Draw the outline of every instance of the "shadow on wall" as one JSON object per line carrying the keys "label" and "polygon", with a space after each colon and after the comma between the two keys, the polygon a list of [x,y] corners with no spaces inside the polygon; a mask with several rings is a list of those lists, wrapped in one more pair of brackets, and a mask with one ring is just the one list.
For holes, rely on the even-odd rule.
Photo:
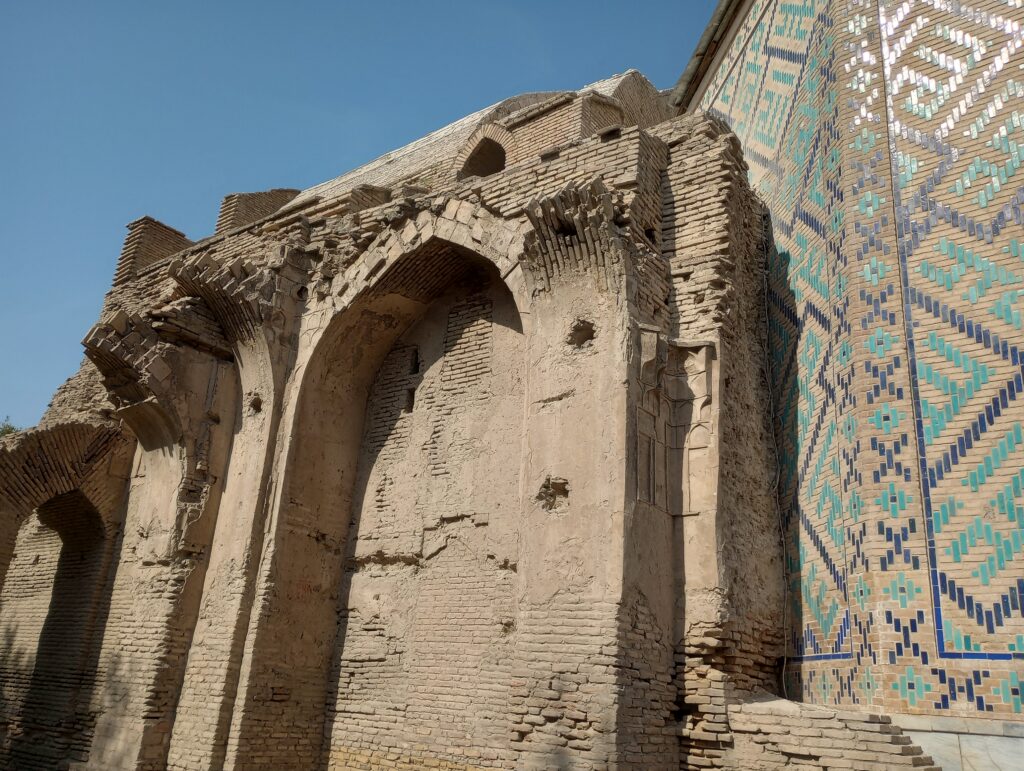
{"label": "shadow on wall", "polygon": [[[19,644],[17,627],[10,623],[4,628],[0,659],[0,670],[4,675],[2,710],[10,722],[0,726],[0,758],[5,753],[10,767],[21,770],[62,768],[88,759],[97,712],[92,707],[100,655],[110,604],[113,566],[117,564],[121,543],[120,533],[104,533],[99,516],[82,494],[76,491],[53,499],[37,509],[39,524],[55,532],[60,537],[60,551],[52,581],[48,606],[38,635],[34,658]],[[105,678],[117,678],[116,666],[108,666]]]}
{"label": "shadow on wall", "polygon": [[31,676],[32,665],[25,650],[17,645],[15,627],[11,624],[6,624],[0,634],[0,673],[3,673],[3,678],[0,682],[0,712],[3,716],[0,720],[0,760],[7,758],[12,737],[12,729],[17,729],[16,723],[7,715],[9,707],[17,698],[15,690],[17,683],[28,680]]}
{"label": "shadow on wall", "polygon": [[[801,474],[800,439],[800,368],[799,353],[803,322],[789,278],[792,260],[790,253],[775,246],[774,237],[770,236],[767,255],[767,305],[769,358],[774,420],[779,466],[777,495],[781,517],[787,612],[784,621],[784,652],[787,657],[801,651],[802,623],[804,616],[802,589],[803,581],[800,548],[801,515],[798,498]],[[782,672],[782,693],[787,693],[791,684],[784,665]],[[769,232],[772,224],[767,220]]]}

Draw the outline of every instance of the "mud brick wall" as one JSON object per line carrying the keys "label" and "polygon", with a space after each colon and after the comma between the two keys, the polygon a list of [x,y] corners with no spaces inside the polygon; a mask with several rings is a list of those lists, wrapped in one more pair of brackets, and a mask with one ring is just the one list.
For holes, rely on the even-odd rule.
{"label": "mud brick wall", "polygon": [[4,655],[0,663],[3,686],[0,714],[0,753],[16,768],[47,769],[67,759],[82,760],[88,757],[95,717],[87,703],[97,677],[96,659],[106,617],[105,599],[114,542],[106,540],[101,521],[86,499],[76,492],[53,500],[20,527],[14,559],[9,566],[0,597],[0,630],[4,637]]}
{"label": "mud brick wall", "polygon": [[581,136],[589,136],[607,127],[623,125],[626,121],[624,112],[617,100],[608,99],[595,95],[588,95],[583,97],[580,132]]}
{"label": "mud brick wall", "polygon": [[[509,761],[507,712],[513,635],[516,627],[514,557],[501,559],[491,542],[498,534],[518,528],[515,458],[501,455],[518,448],[520,346],[509,332],[495,340],[495,304],[499,304],[498,321],[509,319],[511,299],[502,289],[469,284],[460,292],[452,288],[394,346],[379,369],[369,397],[356,504],[348,537],[348,567],[342,579],[342,609],[337,630],[334,698],[328,717],[331,735],[329,768],[347,768],[360,754],[379,761],[401,747],[413,748],[412,757],[500,768]],[[484,483],[481,471],[504,468],[513,484]]]}
{"label": "mud brick wall", "polygon": [[707,548],[718,549],[720,562],[709,560],[687,542],[687,557],[715,564],[704,571],[693,569],[687,571],[685,632],[676,649],[678,700],[682,723],[684,763],[699,767],[720,765],[731,740],[726,705],[761,690],[773,691],[777,686],[783,611],[779,516],[773,489],[776,464],[769,414],[763,270],[772,239],[760,215],[760,205],[746,184],[746,166],[736,139],[724,126],[706,118],[686,117],[657,126],[653,131],[668,147],[670,161],[662,176],[662,247],[670,269],[672,327],[682,342],[714,340],[718,393],[711,393],[712,408],[717,412],[717,489],[699,505],[689,504],[684,526],[687,533],[711,530]]}
{"label": "mud brick wall", "polygon": [[550,106],[544,109],[545,105],[540,105],[535,109],[513,119],[507,119],[501,124],[511,132],[514,140],[514,151],[508,155],[506,161],[508,165],[513,165],[531,156],[565,143],[568,138],[579,136],[582,118],[583,102],[580,98],[575,96],[570,99],[556,97],[551,100]]}

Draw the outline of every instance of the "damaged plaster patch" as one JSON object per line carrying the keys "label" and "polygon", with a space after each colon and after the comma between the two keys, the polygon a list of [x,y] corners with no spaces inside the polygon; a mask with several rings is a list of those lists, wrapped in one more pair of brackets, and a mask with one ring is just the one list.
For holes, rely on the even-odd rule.
{"label": "damaged plaster patch", "polygon": [[550,397],[538,400],[534,403],[543,406],[564,400],[575,395],[575,389],[572,388]]}
{"label": "damaged plaster patch", "polygon": [[567,344],[577,349],[589,347],[596,336],[596,327],[592,321],[579,317],[574,320],[566,339]]}

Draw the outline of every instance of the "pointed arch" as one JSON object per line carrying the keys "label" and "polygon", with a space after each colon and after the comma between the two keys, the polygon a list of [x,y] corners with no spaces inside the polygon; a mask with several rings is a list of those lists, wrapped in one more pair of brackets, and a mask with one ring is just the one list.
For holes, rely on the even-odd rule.
{"label": "pointed arch", "polygon": [[[324,705],[328,698],[348,531],[355,502],[367,404],[379,371],[401,337],[454,285],[497,286],[508,298],[507,309],[494,323],[505,324],[509,334],[521,335],[523,320],[519,313],[526,298],[518,268],[522,236],[479,206],[455,199],[386,229],[347,273],[348,283],[340,292],[340,310],[328,317],[309,353],[301,354],[291,415],[284,415],[280,467],[285,470],[277,485],[257,599],[259,621],[243,667],[247,679],[239,696],[231,742],[241,757],[288,751],[275,761],[280,768],[310,768],[320,762]],[[275,741],[263,722],[268,714],[275,715],[275,731],[287,731],[290,742]],[[304,631],[301,639],[290,633],[300,616]],[[270,705],[274,693],[288,693],[288,697]],[[411,370],[413,360],[406,354],[399,362]]]}
{"label": "pointed arch", "polygon": [[512,133],[503,127],[493,123],[489,123],[481,126],[476,130],[462,147],[453,164],[456,179],[460,180],[472,177],[484,177],[504,170],[509,158],[515,157],[515,141]]}

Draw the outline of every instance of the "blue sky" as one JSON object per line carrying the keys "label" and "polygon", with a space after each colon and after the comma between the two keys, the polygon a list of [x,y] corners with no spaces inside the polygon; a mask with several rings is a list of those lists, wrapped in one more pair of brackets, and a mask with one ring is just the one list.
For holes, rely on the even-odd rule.
{"label": "blue sky", "polygon": [[574,88],[630,68],[640,69],[660,88],[670,87],[682,72],[715,5],[714,0],[647,0],[631,3],[596,0],[406,2],[178,0],[172,3],[64,2],[6,2],[0,30],[0,414],[22,427],[36,424],[55,389],[76,370],[82,355],[80,340],[97,318],[129,221],[147,213],[196,239],[212,234],[221,198],[228,193],[283,187],[304,188],[355,167],[484,106],[520,92]]}

